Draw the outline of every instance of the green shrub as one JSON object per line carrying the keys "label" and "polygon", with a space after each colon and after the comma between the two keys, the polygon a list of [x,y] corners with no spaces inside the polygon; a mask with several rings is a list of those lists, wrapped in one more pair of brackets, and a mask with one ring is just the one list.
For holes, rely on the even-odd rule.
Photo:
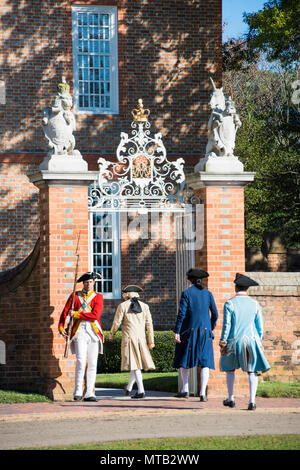
{"label": "green shrub", "polygon": [[[154,334],[155,347],[151,352],[152,357],[156,367],[156,371],[161,372],[167,372],[174,371],[173,363],[175,347],[174,334],[172,331],[155,331]],[[119,330],[115,335],[113,343],[108,341],[109,331],[104,331],[104,354],[99,356],[97,372],[100,373],[116,373],[121,371],[121,342],[122,334]]]}
{"label": "green shrub", "polygon": [[173,366],[175,348],[174,331],[154,331],[155,348],[152,350],[151,354],[156,367],[156,371],[161,372],[170,372],[175,370]]}

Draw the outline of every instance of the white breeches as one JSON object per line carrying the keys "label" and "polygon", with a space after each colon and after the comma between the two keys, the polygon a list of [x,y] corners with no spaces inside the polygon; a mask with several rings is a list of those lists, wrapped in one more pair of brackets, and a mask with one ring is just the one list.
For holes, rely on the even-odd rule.
{"label": "white breeches", "polygon": [[74,395],[82,396],[83,392],[83,386],[86,364],[87,362],[86,385],[87,387],[85,397],[86,398],[94,395],[94,388],[96,379],[98,355],[99,353],[99,341],[84,328],[80,328],[74,340],[76,358],[75,381],[75,388]]}

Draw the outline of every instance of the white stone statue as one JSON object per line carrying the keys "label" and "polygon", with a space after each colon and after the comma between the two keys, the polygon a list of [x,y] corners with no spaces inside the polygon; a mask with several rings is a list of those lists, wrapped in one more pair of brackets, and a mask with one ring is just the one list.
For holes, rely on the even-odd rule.
{"label": "white stone statue", "polygon": [[212,79],[210,78],[213,87],[213,91],[209,105],[212,110],[208,124],[208,140],[206,148],[206,156],[227,156],[232,157],[234,154],[235,141],[237,129],[241,126],[241,122],[237,113],[234,103],[229,96],[226,100],[223,93],[223,88],[217,89]]}
{"label": "white stone statue", "polygon": [[75,118],[71,110],[72,106],[72,98],[69,92],[69,86],[63,76],[62,81],[57,87],[57,93],[54,98],[52,106],[44,109],[44,116],[42,120],[42,125],[45,135],[49,142],[49,145],[52,150],[51,154],[58,155],[68,154],[72,156],[75,146],[75,139],[73,135],[73,132],[76,128]]}
{"label": "white stone statue", "polygon": [[70,88],[63,76],[61,81],[58,85],[56,94],[53,101],[52,106],[44,109],[42,124],[43,129],[51,150],[46,158],[41,164],[39,168],[42,170],[59,171],[83,171],[87,170],[87,164],[83,159],[79,151],[75,149],[75,138],[72,133],[76,130],[76,123],[74,114],[71,110],[72,106],[72,97],[70,94]]}

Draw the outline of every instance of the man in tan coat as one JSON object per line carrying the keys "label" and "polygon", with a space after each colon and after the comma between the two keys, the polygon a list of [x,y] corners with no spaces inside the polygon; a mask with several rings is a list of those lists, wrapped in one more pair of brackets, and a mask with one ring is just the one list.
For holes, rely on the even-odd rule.
{"label": "man in tan coat", "polygon": [[[149,306],[139,300],[139,292],[143,292],[139,286],[133,285],[129,285],[123,291],[123,298],[126,300],[118,306],[110,332],[109,341],[112,341],[117,329],[122,325],[121,362],[121,370],[130,370],[129,382],[124,392],[129,395],[136,380],[139,391],[130,398],[144,398],[145,394],[141,370],[154,370],[155,366],[151,356],[150,350],[154,349],[154,336],[152,319]],[[148,346],[145,331],[147,329],[148,337]]]}

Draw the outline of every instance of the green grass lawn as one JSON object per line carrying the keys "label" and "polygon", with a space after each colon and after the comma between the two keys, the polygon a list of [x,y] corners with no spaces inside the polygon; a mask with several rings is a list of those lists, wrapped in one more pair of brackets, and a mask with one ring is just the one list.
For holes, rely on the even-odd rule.
{"label": "green grass lawn", "polygon": [[36,393],[22,392],[6,390],[0,390],[0,403],[10,404],[17,403],[21,403],[44,402],[51,402],[53,401],[43,395],[37,394]]}
{"label": "green grass lawn", "polygon": [[[176,393],[178,388],[177,381],[178,383],[178,373],[176,372],[161,373],[155,372],[143,372],[143,379],[145,390],[162,391]],[[96,385],[97,387],[120,388],[124,388],[128,384],[129,374],[128,372],[122,372],[118,374],[97,374]]]}
{"label": "green grass lawn", "polygon": [[[259,381],[257,396],[272,398],[300,398],[300,382],[292,382],[288,383],[280,382],[267,382]],[[143,378],[145,390],[155,390],[176,393],[178,390],[178,373],[176,372],[161,373],[149,372],[143,372]],[[97,387],[120,388],[124,388],[128,384],[129,373],[125,372],[122,372],[118,374],[98,374],[96,382]],[[225,373],[224,375],[224,381],[225,379]]]}
{"label": "green grass lawn", "polygon": [[279,382],[269,382],[259,382],[257,396],[265,397],[270,398],[300,398],[300,382],[293,382],[289,383]]}
{"label": "green grass lawn", "polygon": [[188,450],[192,451],[205,450],[300,450],[300,435],[257,435],[253,436],[237,436],[185,438],[165,438],[143,439],[120,441],[101,443],[83,444],[60,447],[45,447],[40,450],[99,450],[121,450],[125,451],[136,450]]}
{"label": "green grass lawn", "polygon": [[[274,398],[284,397],[285,398],[300,398],[300,382],[282,383],[284,382],[267,382],[259,381],[257,396],[263,397]],[[144,372],[143,377],[144,385],[146,390],[150,390],[176,393],[178,389],[178,372],[172,372],[162,373],[154,372]],[[0,390],[0,403],[15,403],[38,402],[50,402],[51,400],[42,395],[31,393]],[[123,388],[128,384],[129,372],[120,372],[122,373],[110,374],[97,374],[96,387],[103,388]]]}

